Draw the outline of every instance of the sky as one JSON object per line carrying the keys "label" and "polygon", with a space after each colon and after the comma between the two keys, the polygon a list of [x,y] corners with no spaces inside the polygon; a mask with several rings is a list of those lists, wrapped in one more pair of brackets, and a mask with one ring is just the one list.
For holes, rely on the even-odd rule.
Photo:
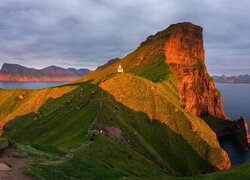
{"label": "sky", "polygon": [[229,75],[250,74],[250,0],[244,0],[139,0],[27,0],[0,0],[0,65],[4,63],[16,63],[30,67],[41,68],[51,65],[56,65],[64,67],[89,68],[93,70],[98,66],[103,64],[108,60],[117,57],[122,58],[134,50],[143,41],[150,35],[167,28],[170,24],[187,21],[202,26],[204,31],[204,43],[206,54],[206,64],[210,74],[224,74]]}

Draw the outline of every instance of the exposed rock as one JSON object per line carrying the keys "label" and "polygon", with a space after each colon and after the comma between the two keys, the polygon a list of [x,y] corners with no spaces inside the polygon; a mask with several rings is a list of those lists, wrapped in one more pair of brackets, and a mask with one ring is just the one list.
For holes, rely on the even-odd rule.
{"label": "exposed rock", "polygon": [[222,104],[222,100],[221,96],[219,92],[216,88],[213,80],[208,74],[205,64],[205,53],[203,45],[203,41],[202,28],[198,26],[194,25],[190,23],[181,23],[174,25],[172,25],[173,31],[170,36],[165,45],[165,49],[166,61],[170,66],[172,70],[178,79],[178,87],[181,99],[181,103],[185,104],[185,110],[194,114],[200,116],[205,113],[209,113],[213,116],[221,118],[225,118],[225,116]]}
{"label": "exposed rock", "polygon": [[107,136],[113,139],[114,139],[118,140],[122,138],[122,132],[120,128],[112,126],[107,126],[102,128],[102,132]]}
{"label": "exposed rock", "polygon": [[169,37],[165,45],[165,49],[166,61],[170,66],[172,70],[177,77],[178,81],[178,87],[181,99],[181,103],[185,105],[185,111],[189,112],[193,114],[202,117],[205,113],[220,119],[224,121],[220,122],[214,122],[220,124],[220,131],[216,131],[218,136],[226,132],[235,136],[244,147],[249,148],[248,137],[248,129],[246,121],[242,118],[238,121],[234,121],[222,122],[230,119],[225,116],[223,107],[222,102],[222,98],[220,92],[216,89],[215,84],[213,80],[209,75],[206,68],[205,63],[205,53],[203,45],[203,41],[202,28],[198,26],[194,25],[190,23],[180,23],[172,26],[172,32]]}
{"label": "exposed rock", "polygon": [[234,123],[236,128],[233,129],[233,132],[236,136],[238,140],[243,146],[244,147],[248,149],[250,149],[248,130],[248,125],[246,121],[243,117],[239,117],[241,118],[239,119],[238,120],[233,122]]}
{"label": "exposed rock", "polygon": [[22,100],[26,97],[25,96],[21,94],[17,97],[21,100]]}
{"label": "exposed rock", "polygon": [[223,155],[225,160],[226,161],[222,163],[217,166],[218,169],[221,170],[229,169],[231,166],[231,162],[228,155],[225,151],[223,151]]}
{"label": "exposed rock", "polygon": [[33,159],[29,157],[25,158],[21,158],[20,156],[15,156],[17,155],[17,151],[12,147],[10,146],[2,151],[1,150],[0,163],[0,179],[3,180],[29,180],[33,179],[31,177],[24,174],[23,171],[24,169]]}
{"label": "exposed rock", "polygon": [[249,142],[250,144],[248,130],[248,126],[246,121],[243,117],[239,117],[241,118],[237,120],[226,120],[218,118],[212,118],[207,116],[207,117],[202,118],[206,121],[206,123],[210,125],[210,126],[215,132],[217,136],[217,137],[228,136],[226,135],[231,135],[235,136],[238,141],[244,148],[249,149],[250,147]]}
{"label": "exposed rock", "polygon": [[9,166],[4,163],[0,162],[0,171],[10,171],[11,169]]}

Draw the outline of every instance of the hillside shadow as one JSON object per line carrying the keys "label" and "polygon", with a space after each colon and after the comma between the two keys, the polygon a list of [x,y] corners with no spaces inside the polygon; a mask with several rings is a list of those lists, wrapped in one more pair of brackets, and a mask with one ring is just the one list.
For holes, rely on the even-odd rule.
{"label": "hillside shadow", "polygon": [[[46,144],[51,144],[60,147],[74,148],[83,142],[88,141],[90,127],[99,134],[104,127],[115,127],[121,129],[122,139],[113,138],[104,133],[108,137],[118,144],[125,148],[140,154],[147,159],[152,162],[160,169],[167,172],[172,175],[186,175],[201,174],[214,171],[216,169],[210,165],[207,160],[202,159],[189,143],[183,137],[172,130],[165,124],[156,119],[152,121],[144,112],[134,110],[121,103],[117,102],[113,96],[96,85],[87,82],[71,92],[56,99],[50,99],[39,109],[38,113],[31,113],[23,116],[17,117],[5,125],[3,136],[19,142]],[[107,157],[104,163],[109,161],[109,157]],[[119,156],[116,160],[119,161]]]}

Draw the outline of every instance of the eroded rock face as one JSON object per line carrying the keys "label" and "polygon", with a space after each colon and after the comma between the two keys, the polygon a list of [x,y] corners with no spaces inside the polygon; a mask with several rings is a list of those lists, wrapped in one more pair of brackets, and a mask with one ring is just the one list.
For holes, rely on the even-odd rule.
{"label": "eroded rock face", "polygon": [[236,134],[236,136],[239,141],[246,149],[250,149],[250,145],[248,131],[248,125],[246,121],[243,117],[239,117],[241,118],[236,121],[234,121],[235,128],[233,130],[234,134]]}
{"label": "eroded rock face", "polygon": [[178,23],[180,24],[173,25],[174,29],[165,45],[165,49],[166,61],[170,66],[172,70],[178,78],[178,87],[182,103],[185,104],[185,110],[194,114],[200,116],[207,113],[213,116],[225,119],[225,116],[222,104],[222,99],[220,93],[216,88],[213,80],[208,74],[205,64],[205,53],[203,45],[203,37],[202,33],[203,31],[201,27],[194,25],[190,23]]}

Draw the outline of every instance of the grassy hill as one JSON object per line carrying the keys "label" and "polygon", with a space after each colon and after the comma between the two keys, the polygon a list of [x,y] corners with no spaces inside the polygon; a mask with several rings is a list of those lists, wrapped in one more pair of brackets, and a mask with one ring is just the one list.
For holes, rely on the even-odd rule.
{"label": "grassy hill", "polygon": [[[203,175],[205,173],[210,173],[222,168],[227,162],[227,155],[220,147],[215,134],[203,120],[191,114],[185,112],[185,105],[181,104],[178,90],[177,79],[165,61],[164,45],[170,35],[179,25],[160,31],[156,37],[150,37],[144,42],[132,53],[117,63],[89,74],[76,83],[58,87],[32,91],[24,90],[0,90],[0,98],[4,98],[0,103],[0,118],[2,123],[6,123],[2,137],[7,138],[16,149],[19,156],[33,157],[34,161],[26,167],[25,172],[37,179],[96,179],[145,178],[149,179],[178,178],[220,178],[229,177],[236,172],[242,172],[244,178],[248,175],[249,164],[226,171]],[[120,74],[116,73],[117,65],[122,63],[125,73]],[[240,177],[240,173],[231,177]]]}
{"label": "grassy hill", "polygon": [[[74,90],[56,99],[51,99],[44,104],[39,110],[39,114],[35,113],[17,117],[6,125],[3,136],[20,143],[29,144],[52,145],[61,150],[67,153],[82,146],[77,153],[73,153],[73,157],[60,164],[54,165],[47,164],[47,165],[37,163],[30,166],[28,170],[36,176],[44,176],[49,168],[60,168],[55,170],[62,171],[65,166],[81,166],[81,162],[75,162],[73,161],[94,162],[105,167],[110,171],[117,169],[123,172],[121,176],[150,177],[173,175],[187,175],[198,174],[211,171],[215,169],[214,165],[224,161],[214,133],[210,129],[203,121],[196,117],[186,114],[180,105],[174,76],[163,83],[152,83],[151,81],[129,74],[119,74],[112,78],[102,83],[98,86],[87,82],[80,85]],[[120,100],[118,98],[120,94],[124,95],[126,99]],[[116,136],[111,134],[118,130],[122,132]],[[144,96],[139,96],[141,91],[145,91]],[[117,90],[125,90],[122,93]],[[80,159],[74,157],[80,155]],[[61,178],[61,172],[57,176]],[[166,103],[166,107],[161,105]]]}
{"label": "grassy hill", "polygon": [[[77,179],[86,178],[117,178],[132,177],[163,178],[175,176],[193,175],[212,171],[216,169],[205,158],[213,157],[215,161],[219,161],[220,150],[215,148],[212,143],[203,142],[202,133],[209,132],[206,125],[198,118],[185,114],[178,103],[178,97],[172,93],[166,96],[174,95],[170,98],[176,98],[176,106],[172,105],[179,110],[169,111],[170,121],[176,120],[176,116],[181,117],[180,123],[176,122],[174,126],[177,130],[184,129],[181,135],[176,133],[174,128],[167,124],[168,122],[160,121],[151,117],[154,113],[151,114],[137,105],[138,109],[129,108],[130,103],[133,105],[140,102],[136,101],[130,102],[125,102],[129,105],[124,105],[116,99],[117,95],[109,93],[98,86],[90,83],[83,83],[75,90],[56,99],[52,99],[45,103],[39,111],[39,115],[33,113],[23,116],[17,118],[6,125],[6,130],[3,136],[9,138],[12,142],[19,143],[17,147],[21,153],[25,153],[30,156],[40,157],[34,162],[26,168],[25,172],[33,176],[38,179],[44,178],[49,179],[66,179],[73,178]],[[115,77],[100,85],[101,86],[113,85],[110,87],[117,88],[111,83],[120,84],[116,82],[127,78],[133,78],[129,81],[122,81],[142,85],[144,90],[147,85],[153,86],[151,82],[142,78],[127,74],[123,74]],[[202,178],[227,177],[232,173],[239,171],[244,171],[250,166],[242,167],[219,173],[202,176]],[[193,120],[200,121],[195,123],[197,130],[194,132],[191,124]],[[119,128],[123,132],[117,135],[111,133]],[[168,85],[174,86],[171,81],[164,83],[164,87],[169,88]],[[193,144],[191,139],[186,140],[189,135],[198,144]],[[203,158],[201,156],[203,152],[201,150],[206,151],[207,157]],[[125,83],[120,89],[129,86]],[[138,91],[133,91],[135,94],[141,91],[137,88]],[[175,117],[171,113],[177,113]],[[154,83],[154,88],[158,91]],[[162,86],[162,84],[157,84],[157,86]],[[196,137],[192,134],[198,134]]]}
{"label": "grassy hill", "polygon": [[4,124],[5,123],[14,118],[18,116],[24,115],[33,112],[37,112],[42,105],[48,100],[50,99],[57,98],[71,91],[77,87],[75,86],[67,86],[65,87],[60,87],[50,88],[38,90],[6,90],[0,89],[0,122]]}

